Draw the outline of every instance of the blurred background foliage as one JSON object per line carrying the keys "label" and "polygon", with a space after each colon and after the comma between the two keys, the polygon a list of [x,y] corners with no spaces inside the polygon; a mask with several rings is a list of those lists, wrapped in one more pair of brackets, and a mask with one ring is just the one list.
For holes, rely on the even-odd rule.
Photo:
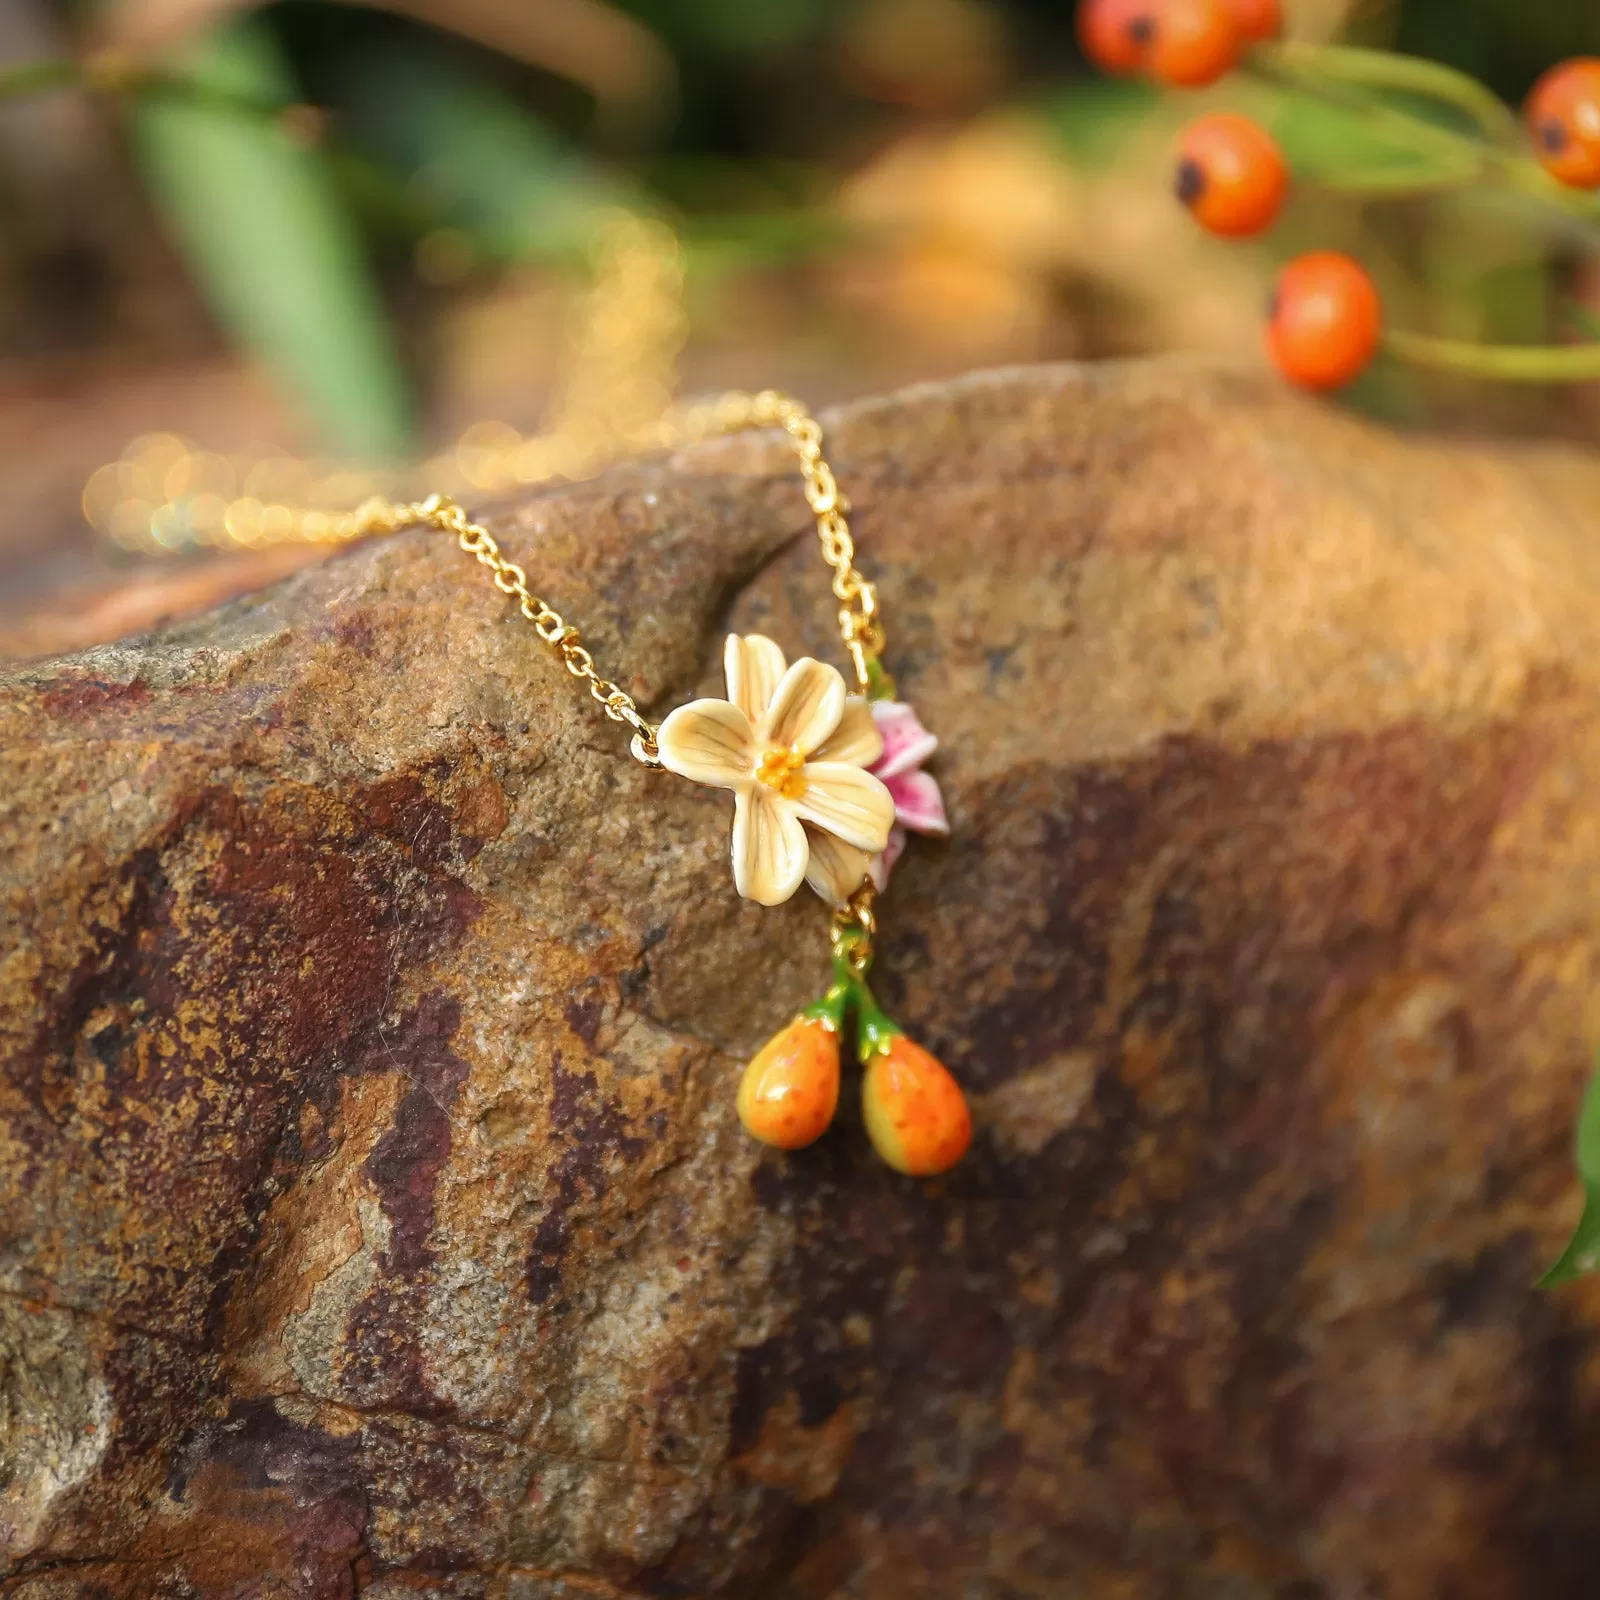
{"label": "blurred background foliage", "polygon": [[[96,560],[77,508],[84,479],[132,436],[159,427],[231,451],[253,442],[372,459],[419,457],[486,419],[527,431],[573,381],[574,337],[597,228],[619,208],[667,222],[680,239],[689,335],[678,360],[685,388],[780,384],[820,401],[987,363],[1184,349],[1257,360],[1262,299],[1273,262],[1312,245],[1352,249],[1379,275],[1394,323],[1462,337],[1523,342],[1592,336],[1600,318],[1594,223],[1495,193],[1406,198],[1408,151],[1388,143],[1363,114],[1243,76],[1181,99],[1092,75],[1076,52],[1071,0],[290,0],[264,7],[233,0],[0,0],[0,115],[0,465],[11,493],[0,544],[0,592],[59,584],[70,564]],[[1469,70],[1514,104],[1551,62],[1600,49],[1600,5],[1563,0],[1290,0],[1291,35],[1412,50]],[[1203,237],[1169,196],[1172,134],[1189,115],[1229,103],[1271,122],[1305,180],[1282,227],[1265,244],[1239,249]],[[1378,365],[1351,401],[1399,422],[1594,437],[1600,410],[1592,389],[1507,392]],[[1317,181],[1358,165],[1394,192],[1356,200]]]}

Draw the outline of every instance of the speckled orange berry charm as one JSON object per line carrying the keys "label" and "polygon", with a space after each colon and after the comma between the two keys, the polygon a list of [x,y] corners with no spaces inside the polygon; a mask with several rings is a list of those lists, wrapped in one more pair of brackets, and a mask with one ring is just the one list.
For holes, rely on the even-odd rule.
{"label": "speckled orange berry charm", "polygon": [[910,1039],[879,1010],[869,995],[863,997],[858,1027],[861,1057],[865,1068],[862,1091],[863,1118],[877,1154],[895,1170],[912,1177],[929,1177],[945,1173],[958,1163],[970,1145],[972,1126],[966,1098],[951,1073],[936,1057]]}
{"label": "speckled orange berry charm", "polygon": [[833,1120],[840,1092],[840,1039],[837,1019],[814,1012],[803,1014],[772,1038],[747,1065],[738,1092],[738,1114],[747,1131],[760,1142],[785,1150],[803,1149],[822,1135]]}

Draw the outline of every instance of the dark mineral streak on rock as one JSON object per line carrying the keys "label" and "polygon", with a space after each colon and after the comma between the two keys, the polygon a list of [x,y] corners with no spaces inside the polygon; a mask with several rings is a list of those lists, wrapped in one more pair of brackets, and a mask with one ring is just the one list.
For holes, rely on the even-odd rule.
{"label": "dark mineral streak on rock", "polygon": [[[1404,441],[1234,376],[1154,366],[997,373],[853,407],[830,425],[866,563],[882,585],[899,684],[936,731],[955,836],[914,846],[885,904],[880,996],[972,1089],[978,1133],[969,1162],[939,1183],[907,1184],[870,1156],[851,1079],[835,1130],[793,1157],[751,1147],[732,1114],[739,1062],[821,986],[825,919],[813,903],[763,913],[731,895],[726,797],[649,774],[450,543],[419,532],[349,550],[261,595],[159,634],[0,676],[0,1593],[26,1600],[679,1597],[862,1600],[1059,1595],[1079,1600],[1588,1600],[1600,1562],[1600,1289],[1531,1290],[1574,1212],[1567,1143],[1600,1018],[1600,463],[1556,452]],[[830,604],[787,455],[747,437],[487,511],[497,534],[646,707],[718,689],[721,629],[760,627],[798,653],[835,654]]]}

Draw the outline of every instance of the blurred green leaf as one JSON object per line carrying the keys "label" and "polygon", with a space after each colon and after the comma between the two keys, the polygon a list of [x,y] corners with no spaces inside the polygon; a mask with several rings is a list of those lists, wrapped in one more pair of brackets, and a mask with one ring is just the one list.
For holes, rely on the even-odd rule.
{"label": "blurred green leaf", "polygon": [[1540,1287],[1550,1287],[1570,1281],[1600,1269],[1600,1071],[1588,1089],[1579,1117],[1576,1132],[1576,1159],[1579,1176],[1585,1191],[1585,1207],[1576,1229],[1564,1252],[1540,1280]]}
{"label": "blurred green leaf", "polygon": [[1266,120],[1297,178],[1311,185],[1325,184],[1340,188],[1426,188],[1470,177],[1478,171],[1476,162],[1464,166],[1459,156],[1446,148],[1409,143],[1390,136],[1357,106],[1345,106],[1291,90],[1280,95]]}
{"label": "blurred green leaf", "polygon": [[350,221],[341,209],[322,156],[296,142],[277,118],[225,103],[230,95],[247,102],[286,105],[293,99],[292,81],[271,35],[255,22],[215,34],[171,66],[215,94],[186,96],[163,89],[138,96],[132,112],[134,147],[149,186],[221,324],[243,347],[278,371],[335,448],[363,458],[397,458],[408,450],[409,424],[404,382],[382,308]]}
{"label": "blurred green leaf", "polygon": [[370,54],[349,82],[343,131],[358,150],[403,178],[417,204],[441,225],[466,231],[483,251],[500,259],[569,258],[581,252],[591,238],[599,212],[621,206],[634,211],[649,210],[639,191],[616,173],[579,153],[491,82],[448,61],[425,58],[412,49],[399,48]]}

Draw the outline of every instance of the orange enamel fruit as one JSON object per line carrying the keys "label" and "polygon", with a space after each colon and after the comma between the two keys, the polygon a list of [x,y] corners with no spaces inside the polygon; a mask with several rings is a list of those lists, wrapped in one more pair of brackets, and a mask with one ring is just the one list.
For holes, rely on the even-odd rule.
{"label": "orange enamel fruit", "polygon": [[1175,191],[1202,227],[1221,236],[1240,237],[1263,232],[1276,218],[1289,188],[1289,172],[1276,143],[1261,126],[1236,113],[1219,112],[1200,117],[1185,130],[1181,139]]}
{"label": "orange enamel fruit", "polygon": [[1154,33],[1147,58],[1147,68],[1157,80],[1170,86],[1197,87],[1209,84],[1224,75],[1237,63],[1244,42],[1226,0],[1160,0],[1154,14]]}
{"label": "orange enamel fruit", "polygon": [[737,1102],[739,1116],[748,1132],[761,1142],[783,1149],[799,1149],[815,1141],[829,1126],[836,1110],[840,1087],[840,1051],[837,1030],[821,1019],[799,1017],[769,1041],[748,1064],[740,1084]]}
{"label": "orange enamel fruit", "polygon": [[1153,28],[1153,13],[1159,0],[1081,0],[1076,19],[1079,44],[1086,58],[1105,72],[1124,75],[1140,71],[1144,66]]}
{"label": "orange enamel fruit", "polygon": [[1545,169],[1564,184],[1585,189],[1600,186],[1600,58],[1576,58],[1553,67],[1538,80],[1525,105],[1525,117]]}
{"label": "orange enamel fruit", "polygon": [[1349,383],[1364,370],[1377,350],[1382,331],[1382,309],[1377,289],[1363,267],[1347,256],[1334,252],[1317,252],[1297,258],[1283,269],[1274,292],[1267,338],[1269,354],[1282,373],[1296,383],[1317,390],[1332,390]]}
{"label": "orange enamel fruit", "polygon": [[1276,37],[1282,32],[1283,22],[1281,0],[1226,0],[1241,39],[1250,42]]}
{"label": "orange enamel fruit", "polygon": [[900,1172],[918,1178],[947,1172],[962,1158],[971,1141],[971,1118],[963,1092],[949,1071],[930,1053],[903,1035],[896,1035],[868,1060],[863,1085],[863,1109],[868,1133],[877,1152],[888,1165]]}

